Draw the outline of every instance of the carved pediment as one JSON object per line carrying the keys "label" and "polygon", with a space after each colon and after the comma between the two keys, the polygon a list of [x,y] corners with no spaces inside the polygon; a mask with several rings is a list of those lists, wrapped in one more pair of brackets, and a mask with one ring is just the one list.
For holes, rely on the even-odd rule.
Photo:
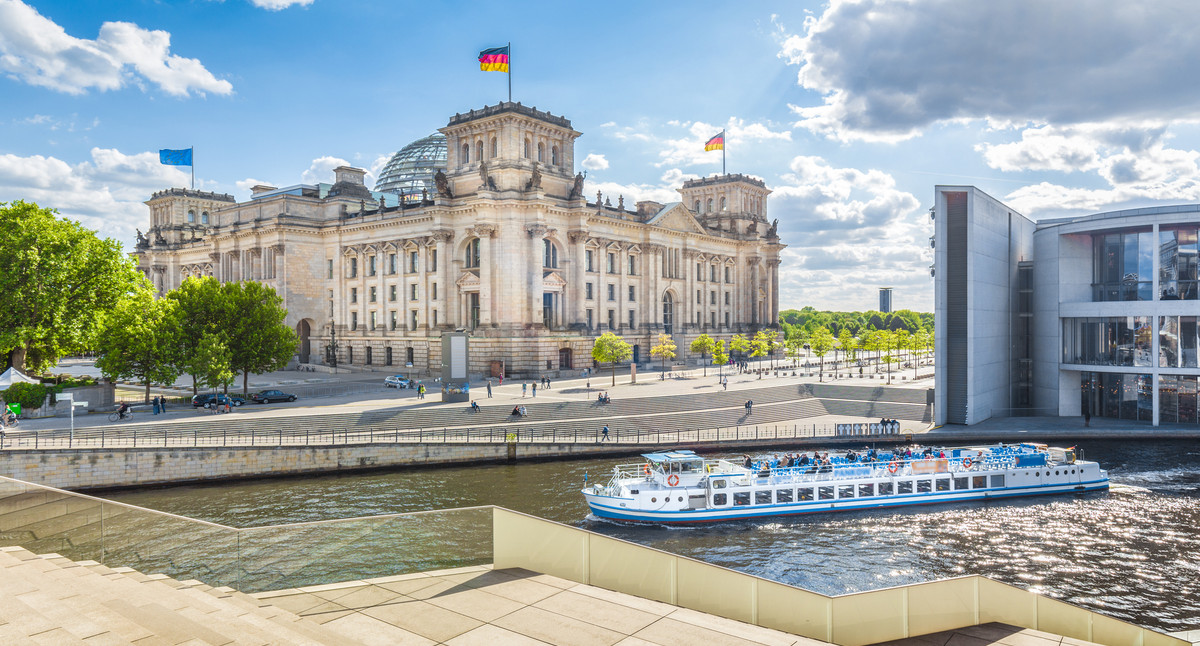
{"label": "carved pediment", "polygon": [[636,244],[633,244],[628,247],[627,251],[630,253],[642,253],[642,250],[640,246]]}
{"label": "carved pediment", "polygon": [[598,249],[601,245],[601,241],[596,238],[588,238],[585,244],[586,248],[594,249]]}
{"label": "carved pediment", "polygon": [[478,290],[480,286],[479,276],[475,272],[467,271],[462,274],[455,284],[462,289],[470,291]]}
{"label": "carved pediment", "polygon": [[567,283],[559,272],[553,271],[549,272],[545,272],[543,279],[543,289],[551,288],[554,289],[561,289],[567,285]]}
{"label": "carved pediment", "polygon": [[412,239],[404,241],[403,246],[404,251],[414,251],[419,250],[419,245]]}
{"label": "carved pediment", "polygon": [[382,249],[386,252],[395,252],[398,248],[396,244],[392,241],[389,241],[383,245]]}
{"label": "carved pediment", "polygon": [[681,203],[675,203],[666,207],[656,215],[646,222],[650,225],[677,231],[706,234],[706,230],[700,224],[689,210]]}

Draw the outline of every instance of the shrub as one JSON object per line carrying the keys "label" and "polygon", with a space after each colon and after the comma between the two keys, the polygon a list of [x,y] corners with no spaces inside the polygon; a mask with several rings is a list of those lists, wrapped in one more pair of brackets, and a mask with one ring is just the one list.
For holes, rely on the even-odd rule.
{"label": "shrub", "polygon": [[42,384],[22,383],[15,383],[0,394],[7,403],[19,403],[23,410],[32,410],[40,408],[45,401],[46,395],[53,389]]}

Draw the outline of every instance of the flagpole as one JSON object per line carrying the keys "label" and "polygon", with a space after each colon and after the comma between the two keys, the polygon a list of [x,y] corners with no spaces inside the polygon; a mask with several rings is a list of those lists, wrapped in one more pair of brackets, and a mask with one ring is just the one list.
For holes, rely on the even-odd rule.
{"label": "flagpole", "polygon": [[189,150],[192,154],[190,155],[192,164],[191,165],[191,188],[194,192],[195,188],[194,165],[194,146],[189,148]]}
{"label": "flagpole", "polygon": [[726,132],[723,128],[722,135],[722,175],[726,175],[726,167],[725,150],[727,146],[727,141]]}
{"label": "flagpole", "polygon": [[512,59],[511,40],[508,44],[508,100],[511,104],[512,100],[512,88],[511,79],[512,75],[511,71],[512,67]]}

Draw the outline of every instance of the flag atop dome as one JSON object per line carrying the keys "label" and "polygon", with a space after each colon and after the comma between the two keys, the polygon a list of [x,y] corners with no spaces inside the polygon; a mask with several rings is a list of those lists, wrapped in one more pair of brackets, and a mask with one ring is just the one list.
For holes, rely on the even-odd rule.
{"label": "flag atop dome", "polygon": [[478,59],[480,64],[481,71],[488,71],[509,72],[509,60],[510,46],[486,49],[480,52]]}
{"label": "flag atop dome", "polygon": [[725,132],[723,131],[708,140],[705,145],[705,151],[720,150],[724,150],[724,138]]}

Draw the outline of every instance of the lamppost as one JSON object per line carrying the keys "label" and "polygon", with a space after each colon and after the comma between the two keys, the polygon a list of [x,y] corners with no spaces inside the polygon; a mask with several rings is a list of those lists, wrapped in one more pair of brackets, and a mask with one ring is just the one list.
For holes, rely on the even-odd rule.
{"label": "lamppost", "polygon": [[331,320],[330,327],[330,341],[326,347],[326,361],[331,367],[334,373],[337,373],[338,343],[336,339],[336,326],[333,320]]}

